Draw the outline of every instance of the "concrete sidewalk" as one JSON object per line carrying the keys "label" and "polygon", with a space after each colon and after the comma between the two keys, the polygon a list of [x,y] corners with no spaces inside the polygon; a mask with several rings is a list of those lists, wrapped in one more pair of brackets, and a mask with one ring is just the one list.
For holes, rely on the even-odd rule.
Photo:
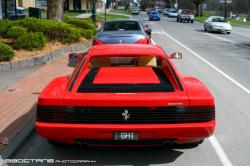
{"label": "concrete sidewalk", "polygon": [[[114,10],[107,9],[107,12],[106,10],[107,14],[111,14],[123,16],[127,16],[131,18],[131,15],[127,14],[119,13],[114,12]],[[92,15],[92,13],[83,13],[85,14],[81,14],[79,15],[74,17],[74,18],[78,18],[83,19],[90,18]],[[100,13],[105,13],[105,11],[103,10],[101,10],[97,12],[97,14]]]}
{"label": "concrete sidewalk", "polygon": [[[2,90],[0,90],[0,148],[0,152],[4,149],[19,132],[21,132],[22,128],[35,117],[35,104],[36,106],[38,96],[42,89],[52,80],[57,77],[70,74],[72,72],[73,68],[67,66],[68,62],[68,58],[66,54],[58,58],[56,61],[55,61],[42,67],[27,77],[17,81],[13,84]],[[15,123],[19,121],[21,123]],[[25,115],[29,113],[26,117]]]}

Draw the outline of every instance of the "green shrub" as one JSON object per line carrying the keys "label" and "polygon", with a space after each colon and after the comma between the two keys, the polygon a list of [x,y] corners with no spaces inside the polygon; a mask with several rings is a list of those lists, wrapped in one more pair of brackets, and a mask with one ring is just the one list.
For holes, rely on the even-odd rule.
{"label": "green shrub", "polygon": [[83,29],[86,30],[92,30],[94,36],[96,33],[96,27],[92,22],[84,20],[68,18],[67,18],[63,20],[67,23]]}
{"label": "green shrub", "polygon": [[75,28],[72,28],[71,33],[70,33],[60,41],[63,43],[70,43],[75,42],[79,40],[81,36],[81,31]]}
{"label": "green shrub", "polygon": [[73,27],[73,26],[66,23],[54,21],[52,20],[43,19],[29,18],[25,18],[27,19],[18,20],[14,22],[14,24],[20,26],[24,27],[28,29],[28,31],[35,32],[42,32],[50,41],[55,40],[61,42],[74,42],[80,39],[81,35],[80,34],[80,30],[78,30],[78,28]]}
{"label": "green shrub", "polygon": [[7,36],[7,32],[10,28],[12,26],[12,22],[7,20],[0,20],[0,36],[2,37],[6,37]]}
{"label": "green shrub", "polygon": [[82,30],[81,32],[81,36],[87,39],[92,39],[93,37],[93,31],[91,30]]}
{"label": "green shrub", "polygon": [[9,46],[3,43],[0,43],[0,61],[8,61],[12,58],[14,57],[14,53],[13,49]]}
{"label": "green shrub", "polygon": [[23,34],[27,33],[27,29],[20,26],[15,26],[11,27],[7,32],[7,35],[12,38],[15,39],[16,39]]}
{"label": "green shrub", "polygon": [[47,41],[45,36],[40,32],[32,33],[32,32],[30,33],[26,33],[18,37],[15,44],[15,47],[19,49],[21,48],[29,50],[38,49],[42,49],[45,45]]}

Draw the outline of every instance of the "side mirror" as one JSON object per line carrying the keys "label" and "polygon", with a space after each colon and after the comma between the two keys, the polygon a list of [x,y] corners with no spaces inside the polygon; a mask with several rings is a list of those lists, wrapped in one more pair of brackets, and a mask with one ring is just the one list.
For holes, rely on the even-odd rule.
{"label": "side mirror", "polygon": [[77,60],[78,58],[78,53],[70,53],[69,55],[69,59],[72,60]]}
{"label": "side mirror", "polygon": [[152,31],[152,29],[150,28],[148,28],[145,30],[148,35],[151,35]]}
{"label": "side mirror", "polygon": [[172,53],[170,56],[170,58],[175,59],[182,59],[182,53],[178,52],[174,52],[176,53]]}

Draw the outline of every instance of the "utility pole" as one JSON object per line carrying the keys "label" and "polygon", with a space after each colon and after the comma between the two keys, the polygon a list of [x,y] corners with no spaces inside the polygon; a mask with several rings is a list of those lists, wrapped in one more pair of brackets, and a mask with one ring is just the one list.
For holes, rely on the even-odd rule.
{"label": "utility pole", "polygon": [[106,12],[108,0],[105,0],[105,21],[106,23],[106,19],[107,13]]}
{"label": "utility pole", "polygon": [[0,0],[0,19],[2,19],[3,18],[2,13],[2,0]]}
{"label": "utility pole", "polygon": [[224,0],[224,18],[226,21],[227,17],[227,0]]}
{"label": "utility pole", "polygon": [[96,0],[92,0],[92,19],[95,24],[96,22]]}

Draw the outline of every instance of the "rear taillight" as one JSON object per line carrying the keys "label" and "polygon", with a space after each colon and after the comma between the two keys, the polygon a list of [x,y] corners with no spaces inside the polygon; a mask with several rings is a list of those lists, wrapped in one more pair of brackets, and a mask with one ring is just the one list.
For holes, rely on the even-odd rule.
{"label": "rear taillight", "polygon": [[103,44],[105,43],[97,39],[93,39],[93,40],[92,44],[94,45],[98,45]]}
{"label": "rear taillight", "polygon": [[143,38],[145,39],[141,39],[135,42],[135,44],[150,44],[150,40],[147,38]]}

